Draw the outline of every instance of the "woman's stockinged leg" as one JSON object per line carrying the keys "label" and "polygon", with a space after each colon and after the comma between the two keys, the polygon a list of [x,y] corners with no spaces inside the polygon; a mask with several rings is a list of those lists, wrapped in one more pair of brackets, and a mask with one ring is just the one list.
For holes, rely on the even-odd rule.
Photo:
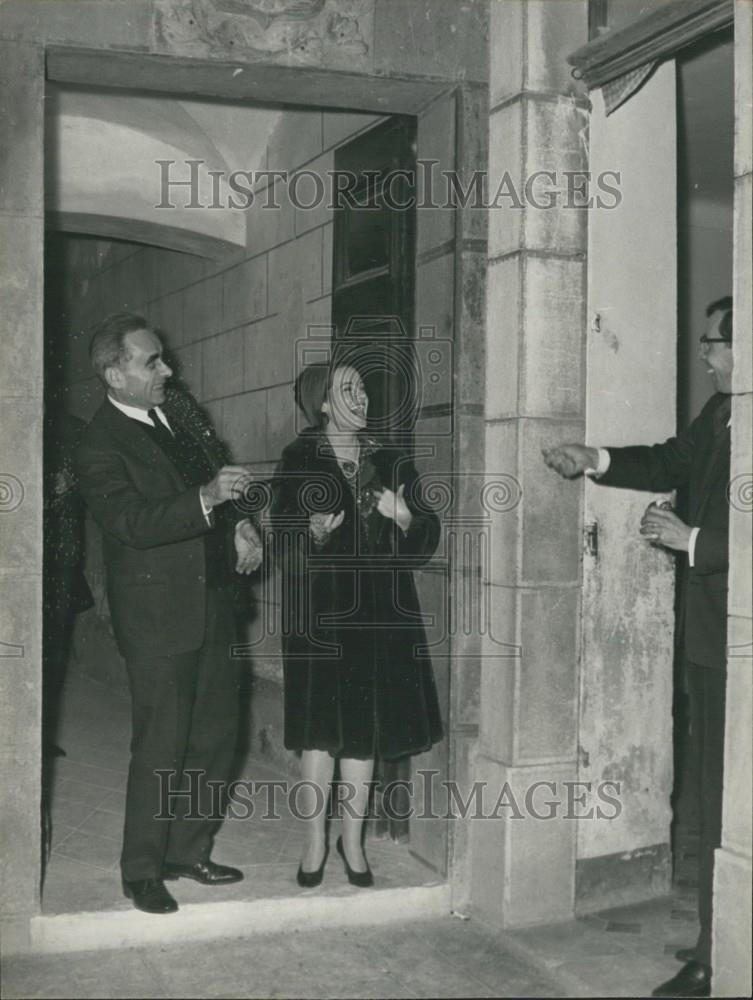
{"label": "woman's stockinged leg", "polygon": [[336,761],[327,751],[315,750],[307,750],[302,752],[301,763],[301,776],[303,785],[298,796],[298,809],[301,815],[308,818],[303,820],[306,831],[305,845],[301,864],[304,872],[312,872],[319,868],[323,860],[326,847],[326,832],[327,804]]}
{"label": "woman's stockinged leg", "polygon": [[355,872],[365,872],[368,868],[363,852],[362,841],[363,823],[367,812],[370,788],[374,767],[374,758],[365,760],[342,758],[340,762],[341,779],[348,787],[340,807],[342,815],[342,832],[343,847],[348,863]]}

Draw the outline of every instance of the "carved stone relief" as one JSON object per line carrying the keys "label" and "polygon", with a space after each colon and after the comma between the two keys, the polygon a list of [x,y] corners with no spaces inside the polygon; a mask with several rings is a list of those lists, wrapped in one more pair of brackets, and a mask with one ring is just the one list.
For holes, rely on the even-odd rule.
{"label": "carved stone relief", "polygon": [[372,60],[374,0],[155,0],[155,34],[158,49],[171,54],[290,65],[325,66],[329,68],[367,70]]}

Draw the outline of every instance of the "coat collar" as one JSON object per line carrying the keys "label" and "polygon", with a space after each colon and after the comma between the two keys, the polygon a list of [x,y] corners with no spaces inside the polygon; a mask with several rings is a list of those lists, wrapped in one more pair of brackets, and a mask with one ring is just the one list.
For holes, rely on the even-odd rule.
{"label": "coat collar", "polygon": [[[348,471],[342,467],[325,432],[316,428],[306,428],[299,437],[301,444],[306,447],[314,461],[322,460],[335,466],[339,475],[348,482],[354,478]],[[359,457],[360,486],[365,486],[373,477],[375,472],[372,456],[383,448],[380,441],[363,430],[358,436],[360,446]]]}

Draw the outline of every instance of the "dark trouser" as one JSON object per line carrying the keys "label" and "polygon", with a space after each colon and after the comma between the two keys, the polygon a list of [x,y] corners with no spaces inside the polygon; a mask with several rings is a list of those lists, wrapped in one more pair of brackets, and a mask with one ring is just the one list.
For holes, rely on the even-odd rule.
{"label": "dark trouser", "polygon": [[[207,590],[205,642],[200,649],[175,656],[129,658],[127,664],[132,700],[133,729],[121,866],[123,878],[128,881],[161,877],[163,861],[188,865],[209,858],[213,837],[220,825],[223,804],[207,782],[228,782],[235,752],[239,703],[239,663],[230,659],[230,647],[235,638],[231,593],[224,590]],[[173,796],[168,800],[167,791],[188,790],[191,770],[202,772],[193,779],[197,794],[191,802],[187,796]],[[155,771],[175,772],[160,778]]]}
{"label": "dark trouser", "polygon": [[711,966],[711,942],[714,852],[721,844],[724,747],[726,672],[688,662],[686,667],[690,713],[691,741],[699,763],[697,768],[700,824],[698,887],[700,930],[696,951],[696,959],[707,966]]}

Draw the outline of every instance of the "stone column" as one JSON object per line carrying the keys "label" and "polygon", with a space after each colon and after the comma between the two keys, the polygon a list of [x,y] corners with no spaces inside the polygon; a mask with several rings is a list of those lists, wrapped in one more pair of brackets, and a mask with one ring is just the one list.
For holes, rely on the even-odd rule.
{"label": "stone column", "polygon": [[[482,654],[478,777],[487,783],[486,802],[491,809],[503,794],[499,817],[473,823],[472,898],[474,915],[496,927],[512,927],[572,917],[574,901],[575,822],[546,816],[565,807],[562,782],[576,779],[581,496],[578,491],[553,489],[551,475],[542,462],[540,448],[552,440],[581,439],[584,419],[585,212],[563,207],[562,189],[550,208],[546,188],[563,185],[562,171],[587,169],[588,101],[576,94],[565,56],[587,40],[587,4],[581,0],[516,2],[492,3],[490,31],[490,197],[503,184],[498,205],[489,212],[489,264],[487,280],[485,442],[487,472],[516,477],[523,495],[513,510],[503,503],[494,515],[491,550],[484,581],[490,594],[491,623]],[[557,171],[555,181],[541,177],[526,190],[526,180],[538,171]]]}
{"label": "stone column", "polygon": [[753,6],[749,0],[739,0],[735,5],[735,158],[733,279],[734,313],[733,349],[734,353],[732,447],[730,495],[730,553],[727,698],[725,738],[724,797],[722,846],[715,858],[713,952],[713,995],[718,996],[743,996],[751,994],[751,878],[752,874],[751,785],[752,758],[751,749],[753,667],[751,562],[753,558],[751,510],[753,434],[753,258],[751,240],[753,209],[753,136],[750,111],[753,104],[753,75],[750,56],[753,46]]}
{"label": "stone column", "polygon": [[0,41],[0,284],[3,289],[0,334],[3,361],[0,367],[0,708],[0,896],[3,950],[24,950],[29,944],[29,919],[40,907],[41,673],[42,611],[41,607],[42,525],[43,246],[44,222],[43,183],[43,126],[44,60],[42,48],[16,41]]}

